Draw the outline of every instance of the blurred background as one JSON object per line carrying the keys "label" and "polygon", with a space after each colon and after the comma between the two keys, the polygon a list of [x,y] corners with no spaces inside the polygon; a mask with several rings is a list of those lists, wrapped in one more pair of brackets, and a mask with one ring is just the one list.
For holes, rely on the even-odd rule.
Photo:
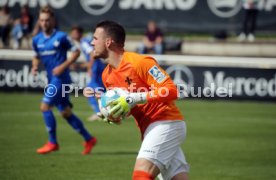
{"label": "blurred background", "polygon": [[[94,27],[100,20],[114,20],[126,27],[127,37],[125,50],[151,54],[169,74],[177,84],[184,84],[188,90],[185,98],[181,98],[177,103],[186,118],[188,126],[188,136],[183,148],[191,167],[191,179],[275,179],[276,157],[276,34],[276,0],[115,0],[57,0],[0,0],[0,114],[0,179],[37,179],[47,179],[55,173],[57,179],[130,179],[134,160],[139,147],[139,137],[133,121],[128,121],[119,128],[114,128],[98,122],[85,122],[89,129],[96,134],[100,142],[91,157],[81,157],[75,152],[79,145],[78,139],[64,125],[60,125],[62,139],[69,139],[65,143],[65,150],[50,156],[42,157],[35,154],[35,149],[46,137],[41,114],[38,107],[47,81],[44,67],[40,67],[38,75],[34,77],[30,72],[33,53],[31,44],[33,36],[39,32],[37,21],[39,8],[48,5],[55,11],[56,27],[70,35],[72,26],[79,26],[83,28],[85,37],[92,38]],[[87,72],[80,66],[72,67],[71,76],[75,85],[85,87],[90,78]],[[92,112],[85,97],[72,97],[76,111],[85,120]],[[219,88],[227,88],[227,96],[220,96],[216,93]],[[109,167],[113,162],[122,162],[121,168]],[[85,63],[84,55],[81,55],[76,64]],[[147,47],[147,40],[159,46]],[[203,88],[210,88],[205,93]],[[62,168],[65,172],[57,170]]]}

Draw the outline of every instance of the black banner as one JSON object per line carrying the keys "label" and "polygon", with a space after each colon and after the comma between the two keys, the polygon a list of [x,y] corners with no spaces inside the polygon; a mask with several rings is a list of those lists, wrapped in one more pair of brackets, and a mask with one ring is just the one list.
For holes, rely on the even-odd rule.
{"label": "black banner", "polygon": [[244,68],[215,67],[194,67],[178,64],[175,65],[163,67],[179,87],[180,91],[185,93],[179,96],[194,98],[210,98],[235,99],[258,100],[276,101],[276,69],[266,69]]}
{"label": "black banner", "polygon": [[[48,83],[46,75],[46,71],[44,69],[42,65],[39,67],[39,70],[36,76],[31,75],[31,69],[32,63],[31,61],[13,60],[0,60],[0,90],[5,91],[32,91],[43,90],[44,88],[47,84]],[[90,80],[89,75],[85,72],[81,70],[77,70],[70,73],[72,81],[75,86],[84,87],[86,87],[86,85],[89,81]]]}
{"label": "black banner", "polygon": [[[186,66],[182,64],[176,64],[171,66],[165,65],[161,65],[167,72],[178,86],[179,90],[179,98],[197,98],[230,99],[257,100],[268,101],[276,101],[276,69],[264,69],[242,68],[211,67],[206,67]],[[0,60],[0,91],[32,91],[37,90],[42,91],[47,83],[46,72],[42,70],[39,71],[38,75],[34,77],[30,72],[31,70],[31,61]],[[84,88],[89,80],[88,73],[81,71],[75,71],[70,73],[75,86]]]}
{"label": "black banner", "polygon": [[[108,19],[118,21],[129,30],[144,30],[148,21],[152,19],[158,22],[158,23],[165,31],[176,32],[186,32],[190,31],[195,32],[216,32],[220,30],[233,31],[239,31],[244,17],[244,13],[242,9],[242,0],[81,0],[77,1],[61,0],[56,1],[50,0],[35,0],[31,1],[21,0],[0,0],[0,6],[6,4],[12,8],[14,16],[17,16],[19,12],[19,6],[27,3],[31,9],[33,14],[36,16],[39,8],[47,4],[54,8],[56,13],[59,25],[63,29],[68,29],[73,25],[81,25],[87,30],[91,30],[97,22]],[[267,31],[276,31],[276,0],[260,0],[259,9],[260,9],[258,21],[258,30]]]}

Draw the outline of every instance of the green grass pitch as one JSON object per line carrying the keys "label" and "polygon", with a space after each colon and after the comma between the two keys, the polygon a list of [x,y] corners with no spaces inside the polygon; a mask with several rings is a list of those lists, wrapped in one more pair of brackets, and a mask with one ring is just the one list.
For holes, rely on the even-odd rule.
{"label": "green grass pitch", "polygon": [[[118,180],[131,179],[132,170],[140,143],[140,133],[133,120],[129,119],[120,126],[114,126],[99,122],[88,122],[84,120],[92,113],[84,97],[75,98],[71,97],[74,104],[74,111],[82,119],[86,126],[98,139],[98,144],[90,155],[86,156],[81,155],[82,148],[82,138],[72,130],[68,124],[55,112],[57,119],[58,138],[60,145],[60,151],[46,155],[38,155],[34,151],[46,142],[47,138],[43,121],[39,108],[41,94],[0,93],[0,180],[46,180],[50,179],[65,180],[92,180]],[[271,103],[249,102],[217,101],[183,100],[176,103],[186,118],[188,129],[187,139],[182,147],[191,166],[190,180],[269,180],[276,179],[276,104]]]}

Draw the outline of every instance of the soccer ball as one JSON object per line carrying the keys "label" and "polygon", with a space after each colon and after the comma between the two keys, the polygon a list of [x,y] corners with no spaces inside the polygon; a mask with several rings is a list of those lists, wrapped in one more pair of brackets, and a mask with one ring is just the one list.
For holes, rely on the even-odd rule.
{"label": "soccer ball", "polygon": [[111,119],[109,112],[108,114],[109,110],[113,107],[109,105],[110,102],[119,98],[120,96],[116,90],[114,89],[110,90],[109,90],[102,95],[99,102],[100,111],[102,115],[106,118],[110,120],[117,121],[116,119]]}

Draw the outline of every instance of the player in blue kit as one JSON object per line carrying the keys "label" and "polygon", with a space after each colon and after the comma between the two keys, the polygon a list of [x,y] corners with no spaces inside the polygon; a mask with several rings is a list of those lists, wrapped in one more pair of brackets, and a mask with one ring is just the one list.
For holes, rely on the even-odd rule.
{"label": "player in blue kit", "polygon": [[[71,36],[73,40],[75,40],[80,47],[81,50],[84,55],[88,65],[87,66],[87,70],[91,78],[89,84],[88,82],[87,87],[93,88],[95,90],[99,89],[97,90],[103,93],[105,89],[102,80],[102,73],[104,69],[107,66],[99,59],[94,59],[92,54],[93,48],[94,47],[90,45],[91,40],[92,42],[92,36],[91,38],[87,37],[83,37],[83,28],[82,28],[78,26],[75,26],[71,28]],[[98,113],[100,112],[96,97],[91,95],[88,99],[90,105],[96,114],[91,115],[88,120],[91,121],[98,120],[99,118],[97,114]]]}
{"label": "player in blue kit", "polygon": [[[47,88],[44,89],[44,96],[41,103],[40,108],[42,112],[49,137],[48,142],[41,148],[37,149],[37,153],[41,154],[45,154],[59,149],[59,147],[56,136],[56,121],[51,107],[57,107],[63,118],[65,118],[72,128],[82,135],[85,140],[83,154],[88,154],[96,143],[96,138],[91,136],[84,126],[80,119],[72,112],[72,105],[70,102],[68,93],[63,96],[62,89],[62,84],[70,84],[71,80],[68,67],[78,59],[80,52],[77,47],[72,44],[66,33],[59,31],[54,28],[54,13],[49,7],[45,7],[40,10],[39,17],[39,21],[41,32],[33,38],[33,47],[35,54],[32,63],[32,73],[36,75],[40,61],[45,66],[47,73],[48,83]],[[72,50],[71,56],[67,59],[67,51]]]}

